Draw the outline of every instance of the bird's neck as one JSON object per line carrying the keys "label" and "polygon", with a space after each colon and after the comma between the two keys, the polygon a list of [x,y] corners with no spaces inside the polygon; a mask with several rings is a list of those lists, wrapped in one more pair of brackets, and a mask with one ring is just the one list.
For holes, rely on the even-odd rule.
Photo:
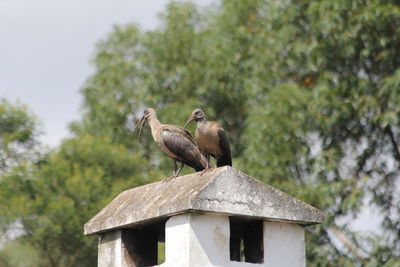
{"label": "bird's neck", "polygon": [[196,124],[200,126],[200,125],[204,125],[208,123],[207,122],[205,118],[203,118],[201,119],[196,121]]}
{"label": "bird's neck", "polygon": [[152,131],[154,130],[161,125],[161,124],[157,117],[153,117],[153,116],[149,118],[148,119],[148,123]]}

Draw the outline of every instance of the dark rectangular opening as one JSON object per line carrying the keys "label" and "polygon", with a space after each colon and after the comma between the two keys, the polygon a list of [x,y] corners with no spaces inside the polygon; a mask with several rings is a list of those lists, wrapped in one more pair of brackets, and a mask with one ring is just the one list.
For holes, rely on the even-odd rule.
{"label": "dark rectangular opening", "polygon": [[233,261],[245,262],[254,263],[263,263],[264,261],[263,229],[263,221],[259,220],[249,219],[242,217],[230,217],[230,260]]}
{"label": "dark rectangular opening", "polygon": [[124,250],[124,262],[130,266],[142,267],[158,265],[165,261],[165,248],[164,244],[165,240],[165,224],[166,220],[162,220],[144,225],[136,226],[135,228],[123,229],[122,232],[122,239]]}

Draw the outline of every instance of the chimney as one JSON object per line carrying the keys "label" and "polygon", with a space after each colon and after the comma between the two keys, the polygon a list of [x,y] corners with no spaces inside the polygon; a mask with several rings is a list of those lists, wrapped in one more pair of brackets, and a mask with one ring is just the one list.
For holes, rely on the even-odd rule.
{"label": "chimney", "polygon": [[[167,182],[158,182],[126,190],[120,194],[88,222],[84,226],[85,235],[99,235],[98,256],[98,267],[147,266],[180,267],[231,266],[235,267],[280,266],[305,267],[305,249],[304,226],[323,222],[323,212],[243,173],[231,167],[227,166],[215,169],[202,175],[194,174],[179,177]],[[160,254],[165,247],[165,261],[161,263]]]}

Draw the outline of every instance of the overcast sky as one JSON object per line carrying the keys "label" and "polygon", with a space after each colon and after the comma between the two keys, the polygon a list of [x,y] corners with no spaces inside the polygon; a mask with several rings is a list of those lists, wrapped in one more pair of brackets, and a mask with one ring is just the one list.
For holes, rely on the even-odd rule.
{"label": "overcast sky", "polygon": [[[32,112],[41,120],[44,133],[43,142],[55,147],[68,133],[67,129],[68,123],[79,118],[79,109],[82,98],[78,92],[93,69],[89,62],[94,53],[95,43],[106,36],[112,29],[112,25],[133,22],[138,23],[144,29],[151,29],[157,26],[158,21],[157,14],[165,8],[168,0],[151,0],[145,1],[131,0],[5,0],[0,0],[0,96],[13,101],[19,100],[23,103],[28,105]],[[203,5],[212,1],[208,1],[202,1]]]}

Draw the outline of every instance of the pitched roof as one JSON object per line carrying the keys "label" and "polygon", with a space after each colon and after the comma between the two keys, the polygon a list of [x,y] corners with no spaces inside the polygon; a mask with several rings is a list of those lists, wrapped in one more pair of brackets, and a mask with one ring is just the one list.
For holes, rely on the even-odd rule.
{"label": "pitched roof", "polygon": [[85,235],[96,234],[118,228],[126,228],[144,222],[168,217],[187,212],[204,212],[219,213],[237,216],[248,216],[260,219],[291,222],[306,225],[310,224],[321,223],[324,216],[323,212],[302,201],[298,200],[231,167],[225,166],[206,173],[201,176],[196,173],[178,177],[167,182],[157,182],[127,190],[121,193],[95,216],[85,224],[84,231]]}

